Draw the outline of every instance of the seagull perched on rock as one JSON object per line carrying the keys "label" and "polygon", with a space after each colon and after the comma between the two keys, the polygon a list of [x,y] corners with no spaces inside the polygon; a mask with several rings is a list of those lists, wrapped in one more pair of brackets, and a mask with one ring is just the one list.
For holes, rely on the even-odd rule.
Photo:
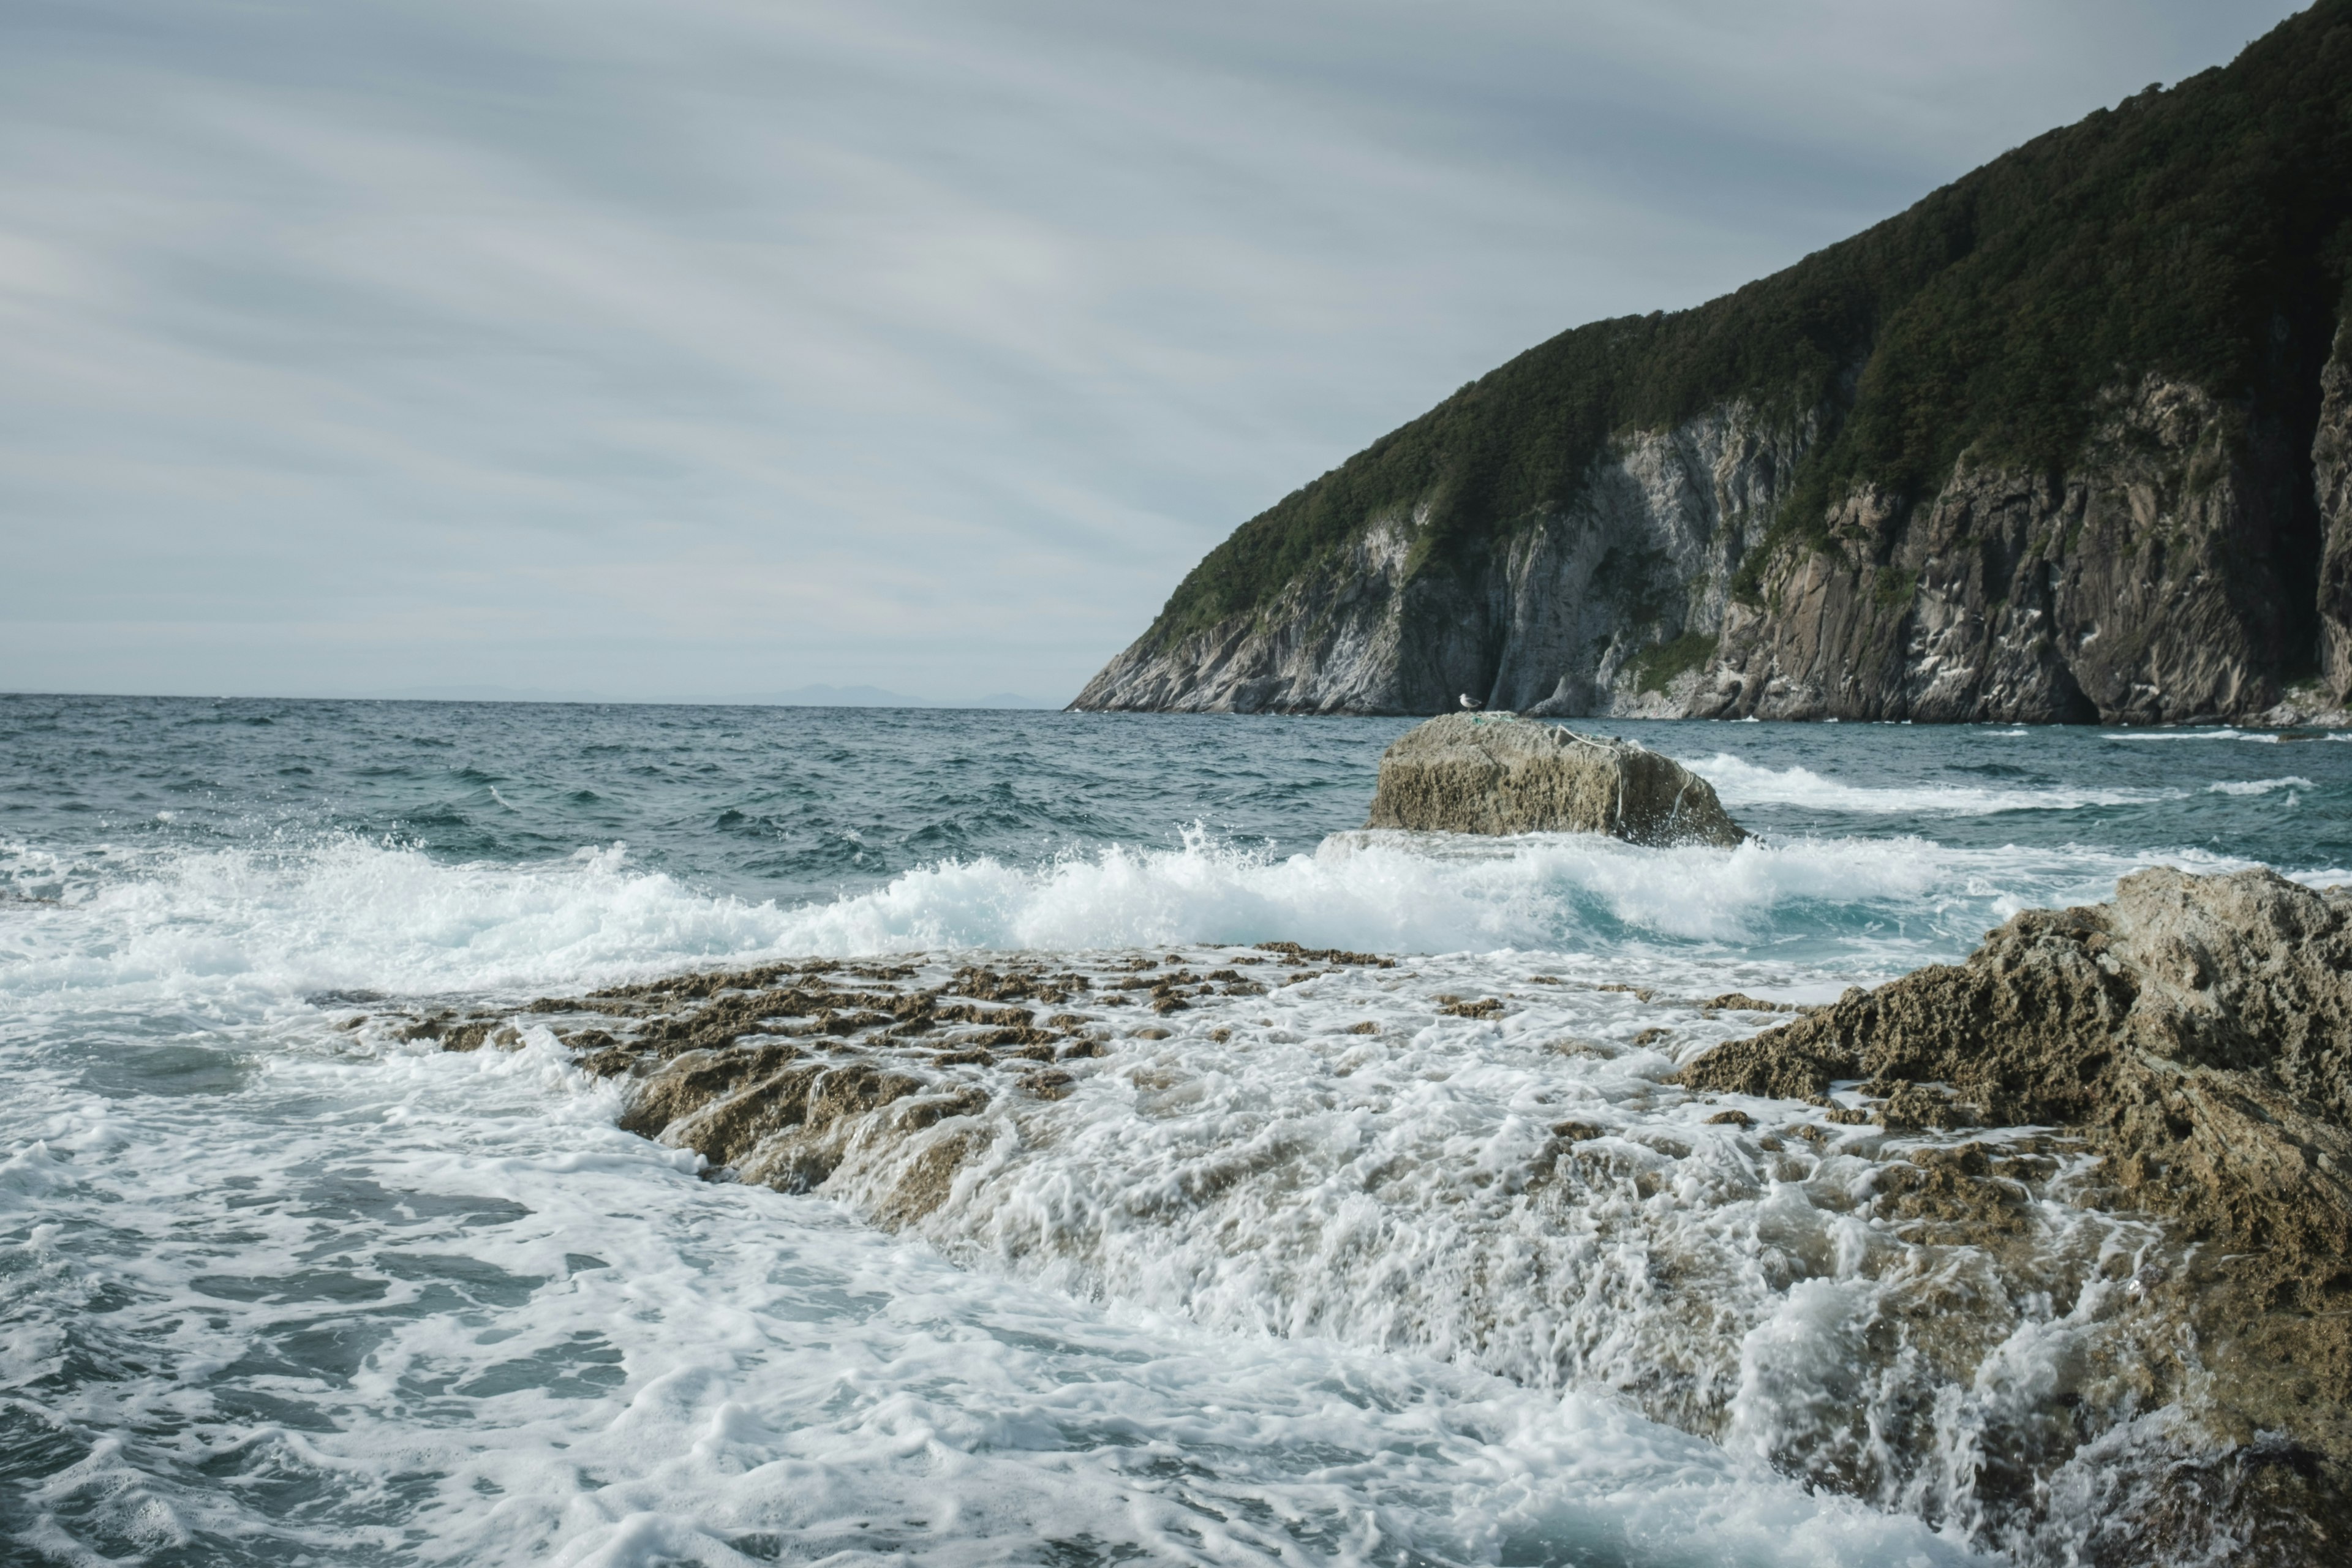
{"label": "seagull perched on rock", "polygon": [[1459,694],[1459,702],[1463,710],[1469,711],[1477,711],[1483,709],[1484,705],[1482,701],[1475,700],[1466,693]]}

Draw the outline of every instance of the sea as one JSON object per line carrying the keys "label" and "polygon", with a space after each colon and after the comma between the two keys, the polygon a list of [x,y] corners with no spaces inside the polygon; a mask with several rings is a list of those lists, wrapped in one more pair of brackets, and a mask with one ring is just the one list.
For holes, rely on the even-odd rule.
{"label": "sea", "polygon": [[[1872,1460],[1892,1371],[1853,1372],[1892,1284],[1885,1237],[1839,1207],[1834,1161],[1759,1169],[1717,1112],[1664,1082],[1678,1060],[1774,1021],[1706,998],[1813,1003],[1967,952],[2020,909],[2099,900],[2135,868],[2271,867],[2313,885],[2352,878],[2352,748],[2339,735],[2239,731],[1592,721],[1694,767],[1756,837],[1740,847],[1652,849],[1573,835],[1476,841],[1361,832],[1381,753],[1409,719],[16,696],[0,712],[0,1560],[76,1564],[1281,1563],[1926,1564],[2065,1557],[2064,1542],[2006,1535],[1970,1500],[2000,1382],[2046,1376],[2108,1309],[2114,1268],[2011,1305],[1996,1373],[1902,1393],[1927,1460]],[[1270,942],[1387,957],[1113,1027],[1067,1099],[1003,1113],[991,1161],[922,1223],[892,1227],[853,1185],[772,1191],[617,1127],[627,1080],[593,1078],[522,1010],[535,996],[796,957],[1120,967],[1252,962]],[[1530,1153],[1569,1115],[1603,1121],[1649,1173],[1606,1205],[1528,1185]],[[459,1055],[369,1020],[430,1008],[518,1009],[520,1044]],[[2105,1256],[2131,1236],[2053,1209],[2048,1226]],[[2053,1481],[2096,1506],[2096,1444]],[[1865,1410],[1860,1448],[1807,1441]]]}

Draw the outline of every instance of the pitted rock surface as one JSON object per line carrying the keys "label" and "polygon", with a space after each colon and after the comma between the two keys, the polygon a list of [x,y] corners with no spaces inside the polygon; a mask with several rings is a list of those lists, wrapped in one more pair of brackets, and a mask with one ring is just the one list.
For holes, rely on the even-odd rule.
{"label": "pitted rock surface", "polygon": [[2196,1334],[2198,1355],[2211,1373],[2194,1414],[2214,1435],[2242,1443],[2284,1442],[2324,1479],[2340,1523],[2352,1490],[2352,889],[2309,889],[2263,868],[2204,878],[2161,867],[2124,878],[2111,904],[2018,914],[1960,965],[1929,967],[1768,1033],[1713,1048],[1678,1074],[1688,1088],[1787,1098],[1818,1097],[1856,1082],[1887,1126],[2051,1125],[2078,1132],[2103,1159],[2092,1177],[2108,1208],[2170,1216],[2197,1242],[2188,1269],[2134,1286],[2168,1304]]}
{"label": "pitted rock surface", "polygon": [[[1183,967],[1179,956],[1132,959],[1125,974],[1083,973],[1027,962],[961,964],[926,982],[915,964],[814,960],[688,973],[570,998],[540,997],[521,1012],[550,1020],[583,1070],[630,1085],[622,1128],[703,1155],[712,1174],[794,1192],[815,1190],[845,1170],[876,1181],[876,1215],[895,1226],[915,1223],[942,1201],[956,1173],[984,1146],[975,1119],[1003,1096],[1055,1101],[1114,1051],[1102,1009],[1131,1005],[1133,991],[1158,1015],[1190,1010],[1193,998],[1253,996],[1342,967],[1392,968],[1387,957],[1269,941],[1202,974]],[[520,1046],[522,1037],[510,1019],[496,1013],[465,1019],[442,1011],[399,1018],[396,1036],[457,1051]],[[1136,1038],[1166,1037],[1165,1029],[1129,1028]]]}
{"label": "pitted rock surface", "polygon": [[1633,742],[1588,737],[1559,726],[1506,714],[1464,713],[1435,718],[1402,736],[1383,752],[1368,827],[1497,835],[1543,831],[1605,833],[1641,845],[1736,845],[1748,837],[1725,812],[1711,785],[1676,762]]}

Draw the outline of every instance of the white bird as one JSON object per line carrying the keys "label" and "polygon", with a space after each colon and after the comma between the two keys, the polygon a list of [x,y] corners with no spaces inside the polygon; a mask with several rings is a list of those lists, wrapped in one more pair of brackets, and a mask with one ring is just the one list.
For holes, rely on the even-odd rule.
{"label": "white bird", "polygon": [[1484,706],[1483,702],[1474,699],[1466,693],[1459,694],[1459,701],[1462,708],[1466,710],[1475,711],[1481,710]]}

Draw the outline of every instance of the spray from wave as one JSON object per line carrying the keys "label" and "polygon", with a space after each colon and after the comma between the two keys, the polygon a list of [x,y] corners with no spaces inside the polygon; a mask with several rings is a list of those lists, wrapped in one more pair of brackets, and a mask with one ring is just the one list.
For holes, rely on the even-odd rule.
{"label": "spray from wave", "polygon": [[853,956],[929,950],[1084,950],[1274,941],[1386,952],[1709,952],[1721,959],[1751,950],[1860,973],[1880,973],[1963,952],[1987,924],[2028,903],[2096,898],[2141,859],[2098,851],[1962,850],[1915,839],[1829,839],[1656,850],[1587,836],[1430,840],[1372,833],[1337,834],[1313,854],[1281,855],[1192,827],[1171,848],[1108,847],[1020,866],[991,857],[940,860],[827,900],[785,902],[706,892],[610,845],[534,865],[446,864],[411,846],[329,834],[302,844],[156,850],[117,858],[101,879],[46,865],[31,873],[38,886],[65,885],[48,902],[21,902],[0,933],[15,1006],[53,993],[229,1002],[354,987],[415,994],[603,984],[688,966],[782,955]]}
{"label": "spray from wave", "polygon": [[2241,796],[2262,795],[2280,790],[2300,790],[2316,787],[2312,780],[2295,774],[2279,778],[2244,781],[2220,781],[2208,785],[2208,793]]}

